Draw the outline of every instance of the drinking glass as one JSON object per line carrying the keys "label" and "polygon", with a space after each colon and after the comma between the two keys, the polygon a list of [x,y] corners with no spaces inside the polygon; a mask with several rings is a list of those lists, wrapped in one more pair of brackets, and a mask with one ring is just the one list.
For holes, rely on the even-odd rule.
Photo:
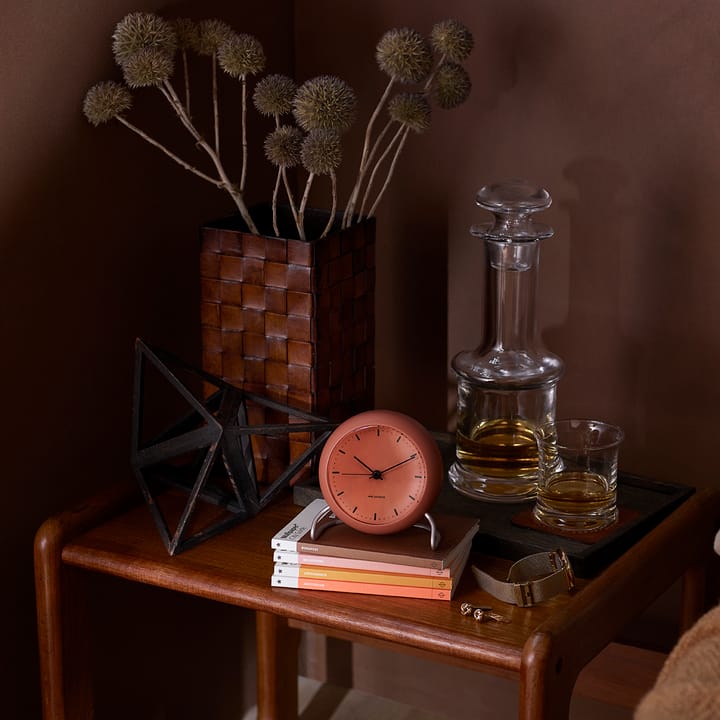
{"label": "drinking glass", "polygon": [[619,427],[598,420],[584,419],[563,419],[543,424],[534,432],[538,445],[539,467],[538,492],[533,514],[538,521],[546,525],[567,530],[582,531],[596,530],[609,526],[617,520],[617,479],[619,448],[624,435]]}

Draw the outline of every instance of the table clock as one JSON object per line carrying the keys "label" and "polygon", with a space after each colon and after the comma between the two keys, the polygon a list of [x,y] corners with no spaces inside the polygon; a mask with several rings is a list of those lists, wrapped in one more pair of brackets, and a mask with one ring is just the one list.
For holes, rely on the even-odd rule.
{"label": "table clock", "polygon": [[422,424],[405,414],[387,410],[372,410],[357,414],[340,424],[327,439],[319,459],[319,485],[328,507],[318,515],[310,531],[314,539],[330,524],[343,523],[359,531],[372,534],[391,534],[415,525],[429,530],[431,547],[436,548],[441,539],[429,511],[439,495],[444,474],[442,459],[437,443]]}

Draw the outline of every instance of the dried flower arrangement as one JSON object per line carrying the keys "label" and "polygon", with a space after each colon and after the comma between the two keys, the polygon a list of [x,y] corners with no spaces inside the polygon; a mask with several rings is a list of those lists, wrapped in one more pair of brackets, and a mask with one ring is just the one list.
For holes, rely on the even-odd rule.
{"label": "dried flower arrangement", "polygon": [[[251,100],[259,113],[274,120],[274,128],[264,140],[265,156],[277,169],[273,198],[273,230],[278,235],[277,211],[280,194],[284,189],[300,239],[306,239],[305,216],[310,190],[316,176],[330,176],[332,205],[324,236],[337,221],[344,228],[374,213],[388,186],[410,131],[421,133],[431,125],[431,101],[442,109],[452,109],[468,98],[472,83],[462,64],[473,48],[473,34],[458,20],[450,19],[435,24],[428,39],[415,30],[404,28],[387,31],[376,45],[377,66],[390,78],[367,123],[357,175],[341,220],[337,220],[337,190],[336,171],[342,160],[341,137],[355,121],[357,100],[353,88],[336,76],[322,75],[297,86],[292,78],[278,74],[269,75],[256,82]],[[154,13],[132,12],[116,25],[112,39],[113,56],[122,71],[124,82],[102,81],[91,87],[84,98],[83,111],[89,122],[97,126],[115,119],[195,175],[229,193],[251,233],[259,233],[245,201],[248,157],[247,122],[249,79],[265,71],[266,58],[261,44],[254,36],[236,33],[228,24],[214,19],[197,22],[184,18],[169,21]],[[128,120],[126,114],[132,107],[131,89],[156,87],[213,166],[216,176],[200,170]],[[218,69],[240,81],[242,160],[239,182],[233,182],[221,158],[220,115],[218,96]],[[192,54],[211,58],[212,138],[207,140],[193,118],[188,68]],[[307,173],[303,191],[296,198],[286,171],[300,165]],[[171,81],[178,57],[182,67],[183,87],[180,95]],[[385,107],[389,118],[379,133],[374,128]],[[392,96],[396,84],[412,86]],[[284,116],[293,116],[295,124],[283,123]]]}

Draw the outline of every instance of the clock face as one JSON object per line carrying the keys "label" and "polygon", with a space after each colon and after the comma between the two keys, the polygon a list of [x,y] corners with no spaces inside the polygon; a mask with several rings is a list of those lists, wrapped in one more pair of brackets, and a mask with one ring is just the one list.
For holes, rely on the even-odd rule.
{"label": "clock face", "polygon": [[438,495],[442,479],[442,465],[438,446],[425,428],[410,417],[389,411],[377,410],[359,414],[341,424],[328,439],[320,458],[320,484],[325,500],[338,518],[355,529],[371,533],[390,533],[409,527],[420,519],[431,507]]}

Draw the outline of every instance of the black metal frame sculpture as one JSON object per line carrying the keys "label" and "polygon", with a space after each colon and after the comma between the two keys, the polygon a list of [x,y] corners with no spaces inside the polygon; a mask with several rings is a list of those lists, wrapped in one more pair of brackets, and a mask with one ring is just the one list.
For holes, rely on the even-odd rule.
{"label": "black metal frame sculpture", "polygon": [[[163,351],[151,348],[138,338],[136,342],[131,463],[143,494],[169,554],[175,555],[255,515],[272,501],[309,462],[316,469],[319,453],[327,437],[337,424],[326,419],[240,389]],[[145,410],[145,387],[148,362],[190,406],[190,411],[148,442],[143,442],[143,421]],[[289,435],[293,433],[310,433],[313,438],[305,451],[285,468],[276,479],[260,489],[251,439],[252,435],[269,436]],[[174,532],[169,529],[168,522],[157,502],[158,495],[171,487],[179,488],[189,494]],[[225,509],[226,516],[187,536],[190,521],[200,499]],[[286,415],[293,422],[252,424],[248,416],[248,403]],[[193,392],[175,373],[179,368],[206,385],[201,393]],[[212,477],[222,476],[224,489],[213,483]],[[215,389],[205,397],[209,385]]]}

